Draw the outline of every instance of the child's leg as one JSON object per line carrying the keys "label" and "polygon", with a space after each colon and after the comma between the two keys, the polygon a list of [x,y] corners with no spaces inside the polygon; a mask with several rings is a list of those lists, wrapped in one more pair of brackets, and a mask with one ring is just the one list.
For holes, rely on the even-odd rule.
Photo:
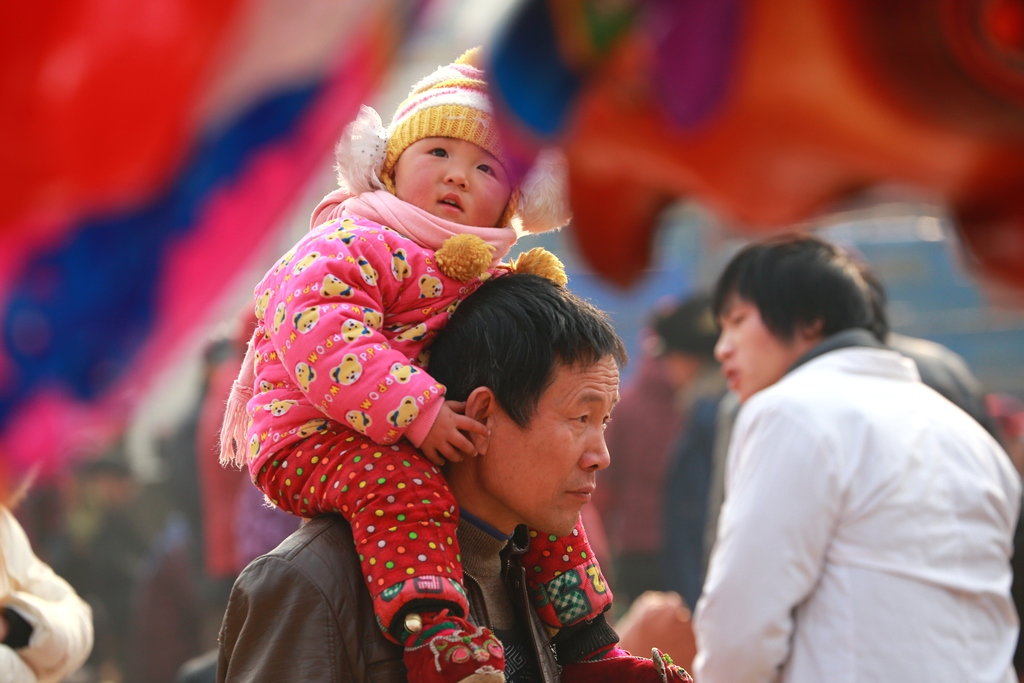
{"label": "child's leg", "polygon": [[337,432],[314,435],[296,444],[287,454],[281,452],[253,472],[254,482],[279,506],[292,513],[307,517],[324,512],[340,512],[351,524],[369,590],[374,597],[378,616],[387,626],[405,603],[418,598],[441,602],[463,617],[467,609],[455,530],[458,518],[457,507],[440,472],[410,445],[382,446],[354,432],[338,427]]}
{"label": "child's leg", "polygon": [[[497,681],[504,664],[501,646],[487,628],[474,628],[465,621],[469,609],[462,583],[462,570],[456,533],[459,511],[441,473],[408,443],[383,447],[356,433],[339,428],[337,432],[311,436],[288,451],[255,468],[254,480],[275,502],[282,501],[290,511],[300,510],[305,517],[322,512],[339,512],[349,520],[380,627],[389,638],[406,645],[406,663],[412,681],[459,681],[470,675],[494,672]],[[474,655],[467,660],[461,657],[461,649],[471,648]],[[419,616],[418,625],[406,618],[412,613]]]}
{"label": "child's leg", "polygon": [[562,667],[560,678],[564,683],[693,683],[688,674],[656,650],[650,659],[635,657],[617,647],[618,636],[601,615],[611,605],[612,595],[586,537],[582,522],[578,520],[573,533],[561,538],[531,530],[530,548],[523,558],[537,613],[551,632],[560,631],[555,638],[559,662]]}
{"label": "child's leg", "polygon": [[573,533],[561,538],[531,530],[530,548],[523,558],[536,611],[551,633],[584,621],[594,620],[612,604],[612,592],[605,581],[596,558],[588,542],[582,522],[578,520]]}

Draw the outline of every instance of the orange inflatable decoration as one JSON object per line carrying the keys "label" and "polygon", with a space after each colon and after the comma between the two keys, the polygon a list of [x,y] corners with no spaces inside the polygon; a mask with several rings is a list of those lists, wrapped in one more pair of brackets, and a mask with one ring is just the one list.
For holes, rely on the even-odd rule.
{"label": "orange inflatable decoration", "polygon": [[[525,159],[543,144],[561,144],[568,152],[575,231],[583,253],[597,270],[619,284],[629,284],[647,263],[654,223],[659,210],[672,198],[694,196],[751,231],[775,229],[823,212],[877,184],[906,184],[949,204],[969,252],[986,272],[1024,288],[1024,0],[724,0],[678,3],[653,1],[628,3],[527,3],[493,50],[497,97],[502,101],[505,127]],[[546,58],[560,67],[546,70],[521,68],[528,60]],[[523,57],[526,50],[540,51],[550,38],[547,57]],[[555,104],[532,102],[530,94],[555,100]],[[558,80],[558,89],[544,85],[545,78]]]}

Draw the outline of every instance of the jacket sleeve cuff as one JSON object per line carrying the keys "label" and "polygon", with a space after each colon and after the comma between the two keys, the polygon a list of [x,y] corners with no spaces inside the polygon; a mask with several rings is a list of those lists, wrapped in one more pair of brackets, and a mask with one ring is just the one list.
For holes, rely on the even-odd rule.
{"label": "jacket sleeve cuff", "polygon": [[599,649],[619,643],[619,636],[607,621],[603,613],[594,619],[562,629],[553,639],[557,659],[560,665],[581,661]]}
{"label": "jacket sleeve cuff", "polygon": [[444,403],[445,399],[443,395],[440,395],[423,410],[419,414],[416,418],[404,432],[406,439],[416,447],[419,448],[434,424]]}

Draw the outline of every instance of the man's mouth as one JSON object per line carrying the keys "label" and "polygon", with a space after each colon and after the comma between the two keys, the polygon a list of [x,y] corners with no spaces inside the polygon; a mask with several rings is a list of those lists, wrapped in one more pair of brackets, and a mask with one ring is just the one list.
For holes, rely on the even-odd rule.
{"label": "man's mouth", "polygon": [[588,485],[568,492],[569,494],[584,500],[589,501],[596,487],[595,485]]}

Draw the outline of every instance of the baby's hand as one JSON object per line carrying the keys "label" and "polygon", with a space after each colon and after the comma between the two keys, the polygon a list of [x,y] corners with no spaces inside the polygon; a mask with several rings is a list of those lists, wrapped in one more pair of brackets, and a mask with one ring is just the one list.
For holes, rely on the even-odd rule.
{"label": "baby's hand", "polygon": [[462,432],[474,432],[486,437],[489,432],[485,425],[463,414],[465,407],[465,402],[449,401],[444,402],[436,419],[420,447],[425,457],[436,466],[444,465],[445,459],[456,462],[461,461],[465,455],[477,455],[476,447]]}

